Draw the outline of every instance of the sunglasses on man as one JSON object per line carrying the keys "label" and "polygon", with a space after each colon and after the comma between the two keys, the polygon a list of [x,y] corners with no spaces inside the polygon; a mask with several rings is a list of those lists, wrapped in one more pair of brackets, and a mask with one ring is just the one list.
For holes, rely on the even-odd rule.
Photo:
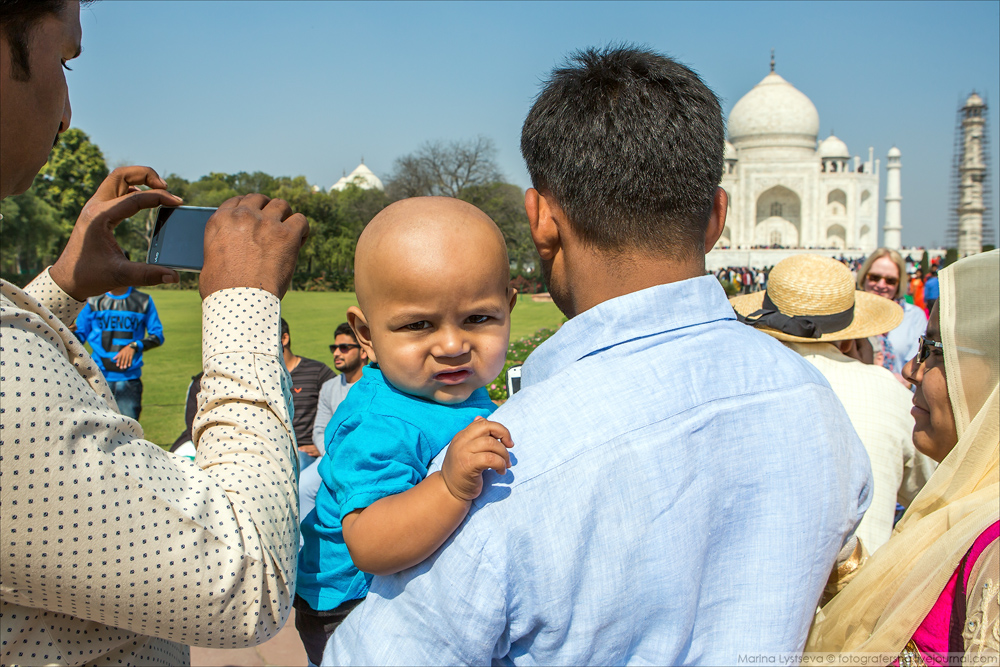
{"label": "sunglasses on man", "polygon": [[343,354],[347,354],[351,350],[356,348],[360,348],[360,344],[331,344],[329,347],[331,353],[338,351]]}

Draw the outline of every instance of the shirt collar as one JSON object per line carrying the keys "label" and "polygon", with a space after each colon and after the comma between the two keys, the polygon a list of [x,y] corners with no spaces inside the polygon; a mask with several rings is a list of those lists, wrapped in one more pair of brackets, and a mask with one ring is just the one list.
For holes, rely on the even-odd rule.
{"label": "shirt collar", "polygon": [[531,353],[522,370],[522,381],[525,386],[543,381],[574,362],[597,352],[640,338],[714,321],[735,319],[735,314],[718,279],[713,274],[700,277],[656,286],[621,296],[599,304],[568,321],[550,338]]}

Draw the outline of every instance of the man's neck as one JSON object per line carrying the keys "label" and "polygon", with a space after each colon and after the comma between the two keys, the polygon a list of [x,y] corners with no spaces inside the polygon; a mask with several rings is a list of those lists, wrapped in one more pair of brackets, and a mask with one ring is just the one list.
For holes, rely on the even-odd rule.
{"label": "man's neck", "polygon": [[362,377],[363,371],[363,365],[359,365],[357,368],[349,372],[346,371],[343,373],[346,383],[351,384],[355,383]]}
{"label": "man's neck", "polygon": [[283,357],[287,370],[290,372],[295,369],[301,360],[301,357],[293,354],[289,347],[283,347]]}
{"label": "man's neck", "polygon": [[608,255],[601,253],[589,252],[573,259],[573,274],[570,278],[572,286],[569,296],[571,313],[565,313],[571,318],[603,302],[652,287],[699,277],[705,275],[704,255],[700,253],[691,258],[679,261],[635,254]]}

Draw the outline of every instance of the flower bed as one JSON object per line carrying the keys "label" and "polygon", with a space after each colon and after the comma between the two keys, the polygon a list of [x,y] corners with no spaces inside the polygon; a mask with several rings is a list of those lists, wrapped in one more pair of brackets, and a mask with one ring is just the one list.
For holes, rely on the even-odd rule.
{"label": "flower bed", "polygon": [[556,329],[544,328],[537,331],[532,335],[510,343],[505,364],[498,378],[489,384],[487,388],[491,399],[495,401],[505,401],[508,397],[506,387],[506,373],[510,367],[522,364],[537,347],[555,333]]}

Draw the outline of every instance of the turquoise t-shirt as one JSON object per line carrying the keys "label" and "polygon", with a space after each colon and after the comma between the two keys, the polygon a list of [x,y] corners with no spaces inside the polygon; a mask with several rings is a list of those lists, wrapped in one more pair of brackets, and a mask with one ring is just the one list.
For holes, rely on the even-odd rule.
{"label": "turquoise t-shirt", "polygon": [[315,509],[301,522],[304,545],[299,555],[297,593],[314,609],[320,611],[333,609],[347,601],[365,597],[372,577],[354,566],[343,538],[341,519],[352,511],[363,508],[384,497],[400,493],[416,485],[426,477],[430,463],[458,432],[470,424],[476,416],[488,417],[496,408],[483,388],[477,389],[464,403],[448,405],[436,403],[401,392],[387,382],[378,367],[368,366],[337,409],[325,431],[326,453],[317,465],[323,482],[317,494]]}

